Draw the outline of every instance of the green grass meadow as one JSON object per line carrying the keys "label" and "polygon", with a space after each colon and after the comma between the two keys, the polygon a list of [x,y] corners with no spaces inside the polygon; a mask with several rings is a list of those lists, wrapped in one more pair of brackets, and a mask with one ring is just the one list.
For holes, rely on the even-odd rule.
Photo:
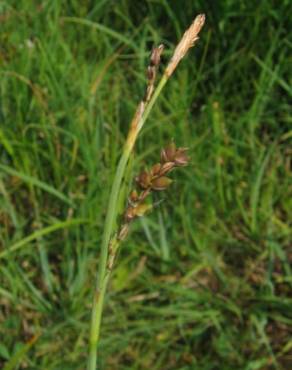
{"label": "green grass meadow", "polygon": [[292,370],[292,273],[291,221],[292,205],[291,147],[292,133],[291,22],[292,6],[290,0],[275,1],[127,0],[0,0],[0,369],[81,370],[86,368],[91,307],[105,216],[111,184],[134,111],[144,93],[147,80],[145,73],[153,45],[166,44],[160,72],[169,59],[177,41],[198,13],[206,13],[206,22],[197,44],[183,60],[163,91],[139,138],[127,170],[130,180],[126,187],[128,193],[138,172],[157,162],[161,149],[173,140],[178,146],[189,147],[190,165],[173,173],[174,183],[156,199],[164,199],[153,212],[133,224],[130,235],[123,244],[111,280],[105,305],[98,361],[98,370]]}

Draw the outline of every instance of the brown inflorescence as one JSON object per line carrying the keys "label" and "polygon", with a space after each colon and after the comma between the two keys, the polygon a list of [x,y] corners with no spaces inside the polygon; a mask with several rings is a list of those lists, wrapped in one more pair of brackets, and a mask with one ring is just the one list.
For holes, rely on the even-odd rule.
{"label": "brown inflorescence", "polygon": [[154,86],[156,78],[158,68],[160,63],[161,55],[164,49],[164,45],[162,44],[157,47],[154,48],[151,53],[149,66],[147,68],[147,81],[148,79],[146,93],[144,98],[144,102],[149,102],[154,90]]}
{"label": "brown inflorescence", "polygon": [[181,167],[186,166],[189,162],[189,158],[186,153],[188,148],[176,148],[176,145],[172,142],[165,148],[161,150],[160,162],[153,165],[148,171],[144,170],[135,178],[139,191],[135,189],[130,194],[128,200],[128,205],[123,217],[123,222],[118,233],[118,239],[123,240],[127,236],[129,228],[129,224],[135,219],[142,216],[151,210],[154,207],[144,201],[150,193],[154,191],[162,191],[167,189],[173,181],[166,175],[176,167]]}

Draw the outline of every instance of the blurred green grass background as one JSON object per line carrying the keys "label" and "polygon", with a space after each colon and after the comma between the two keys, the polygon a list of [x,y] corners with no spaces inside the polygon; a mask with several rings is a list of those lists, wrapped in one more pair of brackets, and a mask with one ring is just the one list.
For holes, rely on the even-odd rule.
{"label": "blurred green grass background", "polygon": [[111,282],[104,316],[98,369],[255,370],[292,368],[292,325],[291,228],[291,118],[291,4],[290,0],[242,1],[178,1],[85,0],[57,1],[10,0],[0,2],[0,160],[0,367],[4,369],[30,369],[63,370],[84,369],[86,362],[91,301],[106,207],[112,179],[133,112],[144,92],[149,53],[153,45],[165,43],[164,66],[175,44],[197,13],[206,12],[207,21],[198,43],[181,64],[160,98],[139,140],[129,170],[134,175],[142,167],[156,162],[161,148],[174,139],[177,145],[190,147],[191,165],[175,174],[175,181],[159,208],[134,226],[130,236],[122,248]]}

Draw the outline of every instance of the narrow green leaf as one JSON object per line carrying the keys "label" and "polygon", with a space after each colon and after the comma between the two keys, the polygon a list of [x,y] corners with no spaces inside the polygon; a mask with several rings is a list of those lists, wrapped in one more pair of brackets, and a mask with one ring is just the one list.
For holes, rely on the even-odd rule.
{"label": "narrow green leaf", "polygon": [[36,178],[26,174],[18,171],[8,166],[1,164],[0,165],[0,169],[1,169],[5,172],[10,175],[19,177],[21,179],[25,182],[31,185],[36,186],[45,191],[53,195],[73,207],[73,203],[71,199],[70,199],[62,193],[46,183]]}
{"label": "narrow green leaf", "polygon": [[42,236],[46,235],[63,228],[66,228],[80,224],[89,222],[87,221],[89,220],[81,219],[74,219],[70,220],[56,223],[47,227],[40,229],[21,240],[17,242],[5,250],[0,253],[0,259],[5,257],[28,244],[30,242]]}
{"label": "narrow green leaf", "polygon": [[29,350],[37,340],[39,336],[40,335],[36,335],[24,345],[17,351],[16,352],[5,365],[3,369],[4,370],[15,370],[22,359]]}

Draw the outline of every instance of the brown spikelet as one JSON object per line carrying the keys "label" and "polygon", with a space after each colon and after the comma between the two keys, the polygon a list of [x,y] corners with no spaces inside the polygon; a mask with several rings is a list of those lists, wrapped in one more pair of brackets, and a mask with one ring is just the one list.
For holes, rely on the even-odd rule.
{"label": "brown spikelet", "polygon": [[168,77],[171,75],[176,68],[181,59],[184,57],[187,52],[194,44],[198,39],[198,35],[203,26],[205,22],[205,15],[203,14],[199,14],[195,19],[189,28],[187,29],[178,45],[177,46],[171,59],[167,67],[165,72]]}

